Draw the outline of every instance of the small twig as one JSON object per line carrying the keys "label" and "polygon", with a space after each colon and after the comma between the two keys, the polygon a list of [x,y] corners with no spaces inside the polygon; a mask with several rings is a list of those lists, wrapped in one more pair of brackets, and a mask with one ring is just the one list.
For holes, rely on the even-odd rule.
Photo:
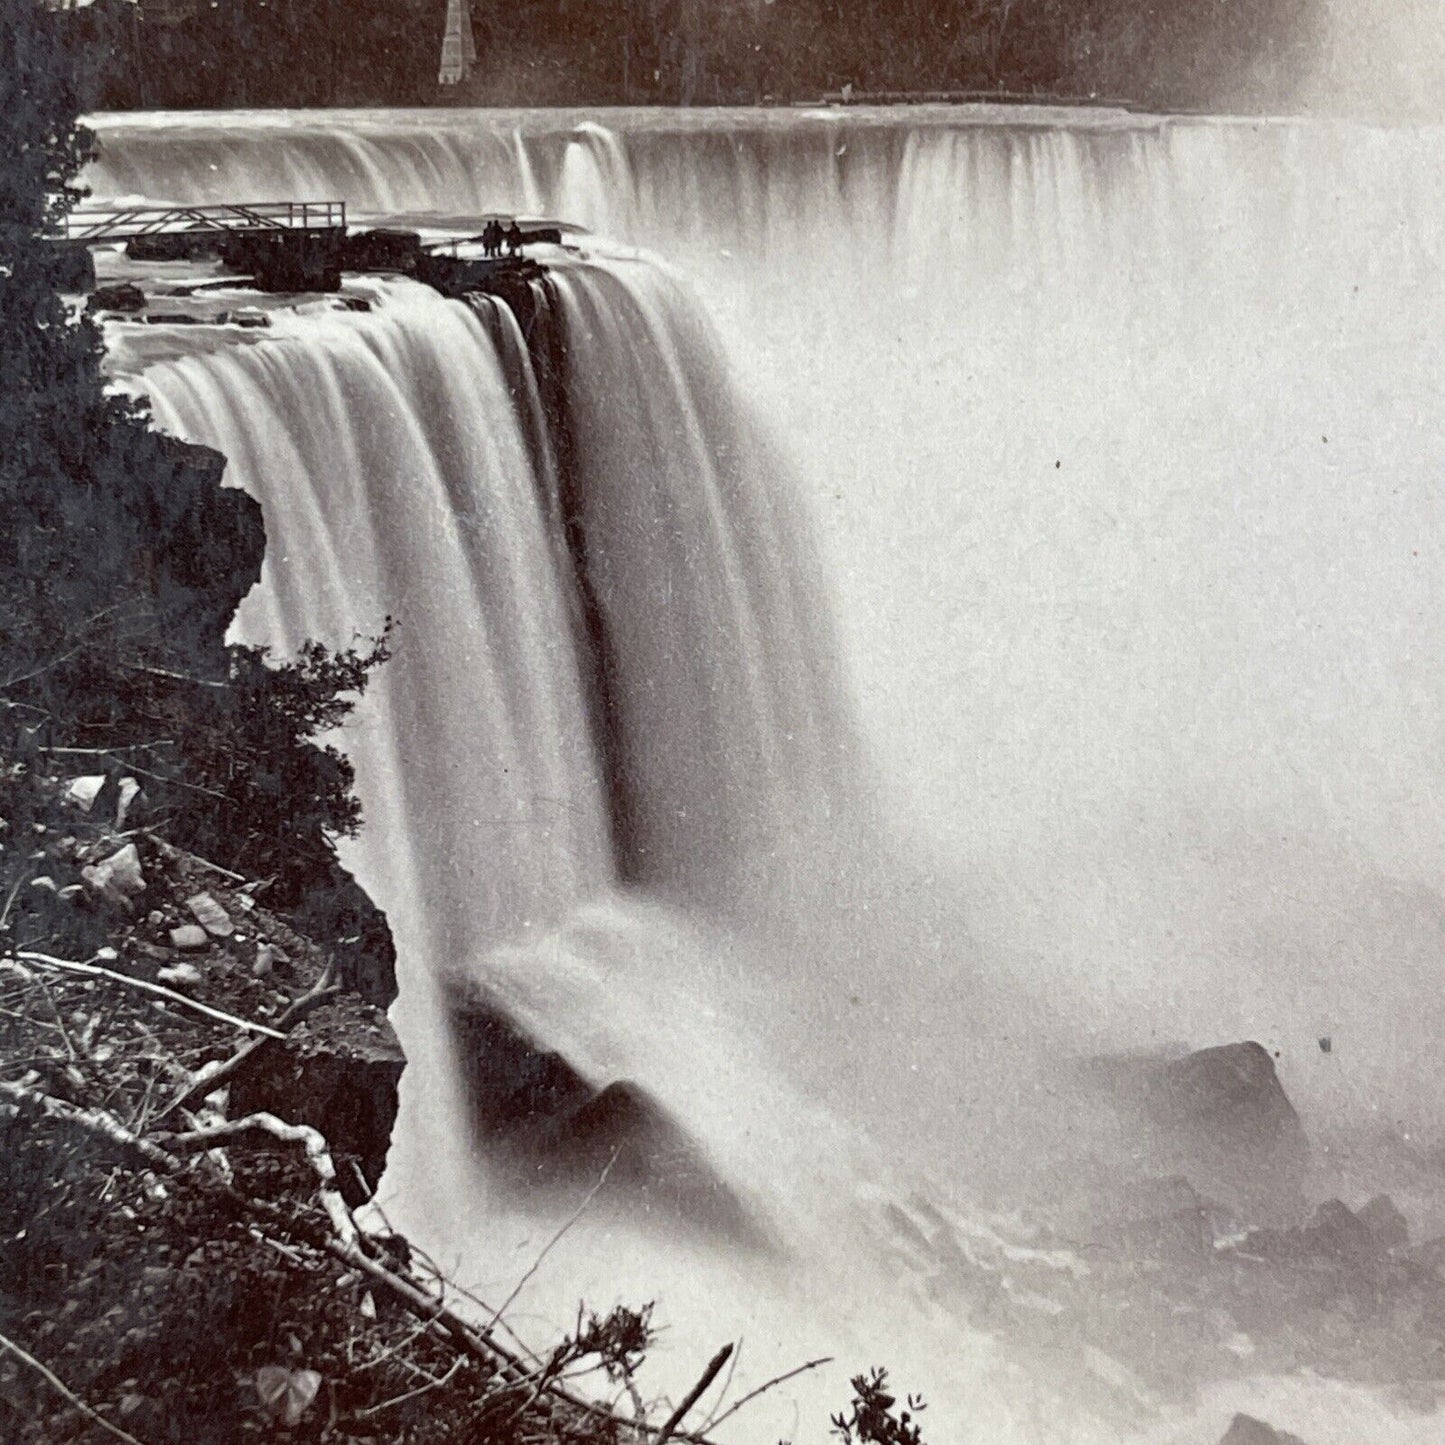
{"label": "small twig", "polygon": [[8,922],[10,913],[21,888],[28,880],[35,871],[35,864],[31,862],[17,874],[15,881],[9,892],[4,905],[0,912],[0,931],[4,930]]}
{"label": "small twig", "polygon": [[39,1374],[76,1409],[115,1438],[129,1445],[142,1445],[134,1437],[105,1418],[68,1388],[60,1378],[41,1362],[3,1334],[0,1334],[0,1346],[9,1351]]}
{"label": "small twig", "polygon": [[578,1221],[606,1182],[621,1152],[619,1148],[614,1151],[611,1158],[598,1179],[570,1217],[564,1223],[543,1248],[509,1295],[495,1313],[483,1333],[488,1335],[516,1300],[551,1251]]}
{"label": "small twig", "polygon": [[234,686],[230,681],[201,678],[151,665],[122,661],[117,665],[129,671],[139,672],[199,686],[227,690]]}
{"label": "small twig", "polygon": [[165,746],[175,746],[174,739],[158,739],[147,743],[127,744],[120,744],[110,747],[38,746],[37,751],[48,754],[91,756],[111,756],[128,751],[149,750]]}
{"label": "small twig", "polygon": [[728,1409],[714,1419],[708,1428],[715,1429],[753,1400],[779,1385],[806,1372],[833,1362],[833,1357],[822,1357],[810,1361],[792,1370],[773,1378],[744,1396]]}
{"label": "small twig", "polygon": [[163,855],[175,860],[188,861],[199,865],[241,884],[247,881],[244,876],[189,851],[182,849],[162,838],[152,825],[139,830],[147,835]]}
{"label": "small twig", "polygon": [[285,1038],[284,1034],[270,1026],[243,1019],[211,1007],[174,990],[92,964],[56,958],[52,956],[27,950],[17,950],[14,956],[20,960],[92,977],[104,978],[110,981],[151,993],[242,1030],[278,1039]]}
{"label": "small twig", "polygon": [[671,1438],[685,1416],[712,1383],[733,1353],[734,1347],[730,1342],[720,1350],[707,1365],[700,1378],[664,1423],[656,1437],[656,1445],[663,1445]]}
{"label": "small twig", "polygon": [[427,1383],[402,1395],[372,1407],[355,1412],[354,1418],[359,1420],[368,1418],[415,1398],[423,1395],[448,1383],[466,1361],[466,1356],[458,1355],[444,1375],[438,1378],[429,1379]]}
{"label": "small twig", "polygon": [[439,1311],[422,1320],[411,1332],[373,1357],[354,1366],[353,1373],[361,1373],[374,1368],[395,1356],[401,1351],[408,1348],[435,1325],[439,1317]]}

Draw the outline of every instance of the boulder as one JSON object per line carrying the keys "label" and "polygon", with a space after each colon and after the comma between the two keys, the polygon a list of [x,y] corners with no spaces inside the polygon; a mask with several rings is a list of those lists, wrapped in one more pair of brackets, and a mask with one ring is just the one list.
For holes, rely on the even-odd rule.
{"label": "boulder", "polygon": [[163,261],[192,260],[215,255],[218,248],[217,233],[199,232],[161,232],[131,238],[126,245],[126,255],[133,259],[145,261]]}
{"label": "boulder", "polygon": [[353,995],[344,994],[309,1014],[284,1040],[267,1042],[232,1079],[229,1112],[235,1118],[262,1110],[317,1129],[326,1136],[337,1162],[343,1194],[354,1207],[366,1200],[382,1175],[398,1108],[398,1087],[406,1059],[385,1014]]}
{"label": "boulder", "polygon": [[1305,1445],[1300,1438],[1290,1433],[1278,1430],[1252,1416],[1237,1412],[1219,1445]]}
{"label": "boulder", "polygon": [[147,888],[135,843],[128,843],[110,856],[81,870],[82,882],[93,892],[127,911],[131,909],[134,899]]}
{"label": "boulder", "polygon": [[1318,1206],[1308,1224],[1298,1232],[1299,1241],[1309,1253],[1315,1256],[1343,1262],[1364,1262],[1375,1258],[1381,1253],[1381,1246],[1366,1224],[1339,1199],[1330,1199]]}
{"label": "boulder", "polygon": [[1369,1231],[1381,1248],[1387,1251],[1407,1247],[1410,1241],[1408,1222],[1387,1194],[1381,1194],[1372,1198],[1358,1213],[1359,1220]]}
{"label": "boulder", "polygon": [[1195,1189],[1237,1211],[1247,1222],[1286,1223],[1300,1218],[1309,1150],[1303,1127],[1280,1082],[1270,1055],[1259,1043],[1247,1042],[1208,1048],[1175,1058],[1137,1057],[1095,1059],[1082,1066],[1081,1086],[1113,1109],[1137,1157],[1152,1175],[1182,1175]]}
{"label": "boulder", "polygon": [[400,271],[410,275],[414,270],[421,251],[421,238],[418,232],[401,230],[375,229],[356,233],[346,238],[342,255],[343,269],[355,271]]}
{"label": "boulder", "polygon": [[209,936],[203,928],[194,924],[187,924],[170,929],[170,941],[174,948],[184,950],[198,950],[207,947],[210,941]]}
{"label": "boulder", "polygon": [[68,784],[65,793],[66,800],[85,812],[89,813],[106,782],[106,774],[77,777]]}
{"label": "boulder", "polygon": [[451,1024],[476,1140],[498,1165],[510,1169],[519,1187],[556,1191],[573,1198],[607,1178],[606,1197],[628,1209],[660,1214],[743,1248],[767,1248],[763,1231],[699,1146],[647,1091],[631,1080],[590,1081],[558,1052],[543,1048],[489,999],[473,995],[453,1000]]}
{"label": "boulder", "polygon": [[135,312],[144,310],[147,304],[145,293],[135,282],[123,281],[98,287],[92,292],[87,303],[87,309],[91,311]]}
{"label": "boulder", "polygon": [[120,779],[117,788],[115,819],[115,827],[119,830],[123,830],[131,819],[143,810],[143,791],[135,778],[127,776]]}
{"label": "boulder", "polygon": [[1368,1264],[1382,1255],[1381,1245],[1359,1217],[1337,1198],[1320,1204],[1306,1225],[1285,1230],[1265,1229],[1250,1231],[1242,1246],[1246,1253],[1268,1259],[1355,1266]]}

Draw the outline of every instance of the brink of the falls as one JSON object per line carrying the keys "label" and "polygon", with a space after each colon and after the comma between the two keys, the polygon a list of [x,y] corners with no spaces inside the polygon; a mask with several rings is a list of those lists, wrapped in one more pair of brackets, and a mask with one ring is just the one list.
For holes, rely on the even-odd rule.
{"label": "brink of the falls", "polygon": [[[358,212],[461,231],[467,217],[503,207],[593,226],[548,259],[550,318],[566,337],[565,434],[518,317],[498,300],[447,301],[408,281],[362,281],[370,312],[279,311],[262,339],[192,329],[161,346],[113,337],[113,366],[148,394],[162,426],[219,448],[267,513],[267,572],[237,622],[246,638],[283,647],[397,621],[395,653],[347,730],[367,823],[348,860],[390,918],[404,963],[397,1018],[411,1061],[383,1203],[394,1220],[489,1302],[527,1278],[513,1317],[545,1334],[589,1306],[653,1300],[668,1326],[647,1388],[678,1394],[722,1339],[745,1336],[735,1394],[813,1356],[839,1357],[734,1421],[739,1440],[816,1439],[853,1373],[877,1362],[930,1399],[927,1439],[1050,1445],[1131,1440],[1213,1445],[1235,1408],[1267,1416],[1312,1442],[1434,1439],[1430,1412],[1281,1352],[1236,1298],[1197,1289],[1233,1225],[1164,1179],[1159,1209],[1207,1217],[1206,1255],[1122,1286],[1102,1227],[1066,1232],[1020,1202],[1107,1187],[1134,1145],[1077,1104],[1074,1061],[1101,1053],[1171,1069],[1186,1049],[1250,1039],[1310,1123],[1388,1115],[1398,1131],[1429,1129],[1439,1006],[1428,983],[1442,933],[1431,793],[1445,680],[1427,643],[1439,600],[1438,466],[1440,136],[1432,130],[981,113],[578,117],[375,114],[107,119],[93,183],[102,194],[205,202],[240,194],[345,193]],[[497,1018],[547,1087],[581,1090],[533,1177],[483,1136],[474,1053]],[[648,1148],[610,1164],[633,1129]]]}

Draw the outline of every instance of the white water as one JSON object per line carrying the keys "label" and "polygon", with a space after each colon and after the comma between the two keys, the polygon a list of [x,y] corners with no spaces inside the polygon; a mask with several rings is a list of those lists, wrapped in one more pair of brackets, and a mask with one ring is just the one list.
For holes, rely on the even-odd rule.
{"label": "white water", "polygon": [[[266,587],[244,620],[253,635],[329,634],[400,612],[403,644],[354,739],[371,826],[357,860],[411,959],[462,969],[480,958],[514,1010],[596,1077],[637,1077],[674,1108],[792,1249],[792,1263],[761,1268],[607,1218],[574,1230],[523,1299],[555,1325],[576,1293],[661,1300],[677,1332],[660,1363],[680,1377],[747,1316],[749,1378],[842,1338],[848,1368],[879,1358],[932,1395],[939,1439],[1111,1441],[1145,1421],[1074,1406],[887,1269],[858,1189],[887,1173],[832,1116],[894,1122],[895,1153],[947,1182],[984,1094],[1016,1088],[1015,1074],[966,1066],[985,1037],[1050,1035],[998,1005],[1049,990],[1079,1042],[1257,1037],[1279,1049],[1291,1092],[1317,1111],[1382,1107],[1417,1128],[1438,1108],[1439,837],[1434,804],[1445,676],[1432,643],[1441,609],[1438,404],[1442,135],[1433,131],[981,113],[974,124],[927,111],[913,116],[610,116],[606,127],[562,115],[141,118],[107,124],[97,191],[190,200],[339,193],[366,212],[552,213],[655,248],[695,279],[759,405],[779,421],[822,529],[821,585],[793,522],[793,482],[681,297],[652,267],[615,258],[567,272],[568,315],[590,318],[582,400],[640,738],[659,896],[618,895],[609,885],[596,763],[580,716],[564,589],[493,356],[462,311],[402,289],[376,317],[335,319],[284,342],[199,357],[147,373],[162,419],[231,453],[235,477],[265,497],[273,540]],[[543,1220],[513,1213],[450,1147],[449,1063],[430,1029],[422,979],[409,976],[401,1017],[414,1063],[395,1171],[406,1217],[504,1294],[549,1233]],[[890,809],[929,841],[897,875],[850,837],[855,750],[835,686],[823,597],[840,610],[843,652]],[[1360,1397],[1251,1385],[1241,1398],[1312,1440],[1434,1438]],[[1227,1417],[1222,1394],[1197,1426],[1146,1409],[1166,1438],[1213,1440]],[[777,1411],[754,1420],[761,1439],[790,1429]],[[978,961],[1002,984],[981,1004]]]}

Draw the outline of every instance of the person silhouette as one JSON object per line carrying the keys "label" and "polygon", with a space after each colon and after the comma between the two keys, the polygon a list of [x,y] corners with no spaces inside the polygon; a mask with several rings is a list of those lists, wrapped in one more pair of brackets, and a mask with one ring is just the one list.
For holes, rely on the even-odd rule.
{"label": "person silhouette", "polygon": [[520,254],[524,243],[524,236],[514,219],[506,231],[506,238],[509,254],[515,256]]}
{"label": "person silhouette", "polygon": [[500,255],[502,239],[502,228],[498,220],[493,217],[486,225],[482,234],[482,239],[484,254],[487,258],[494,258]]}

